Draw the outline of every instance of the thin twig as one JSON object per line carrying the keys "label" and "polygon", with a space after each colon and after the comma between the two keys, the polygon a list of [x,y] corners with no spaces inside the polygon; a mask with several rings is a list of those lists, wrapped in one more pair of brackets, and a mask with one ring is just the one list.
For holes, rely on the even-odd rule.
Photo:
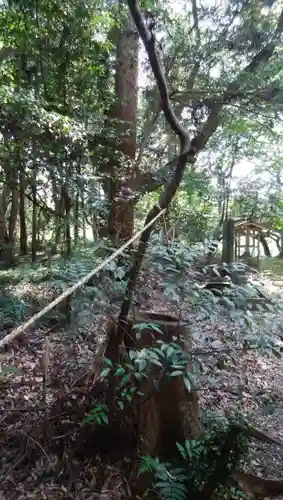
{"label": "thin twig", "polygon": [[38,407],[22,407],[4,408],[0,408],[0,412],[32,412],[45,411],[47,407],[45,406],[40,406]]}
{"label": "thin twig", "polygon": [[53,468],[52,462],[51,461],[46,452],[39,442],[37,441],[32,437],[23,431],[21,430],[17,430],[12,432],[17,432],[25,436],[29,439],[35,444],[39,447],[45,456],[51,467]]}

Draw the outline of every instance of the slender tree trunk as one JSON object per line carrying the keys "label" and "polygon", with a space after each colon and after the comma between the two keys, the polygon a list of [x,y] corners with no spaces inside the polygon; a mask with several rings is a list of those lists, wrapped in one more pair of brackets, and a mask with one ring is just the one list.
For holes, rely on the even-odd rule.
{"label": "slender tree trunk", "polygon": [[9,202],[10,192],[10,187],[6,184],[3,189],[2,194],[0,200],[0,264],[4,267],[8,267],[8,236],[6,224],[6,214]]}
{"label": "slender tree trunk", "polygon": [[25,201],[25,196],[26,182],[24,173],[21,169],[19,179],[20,183],[19,206],[20,229],[20,254],[24,256],[25,254],[26,256],[28,251],[27,232],[26,224]]}
{"label": "slender tree trunk", "polygon": [[71,214],[70,210],[71,206],[70,197],[68,191],[68,186],[66,182],[62,188],[62,199],[64,200],[65,216],[65,253],[67,257],[71,256],[72,247],[71,249],[71,237],[70,218]]}
{"label": "slender tree trunk", "polygon": [[79,238],[79,194],[77,190],[76,196],[74,208],[74,242],[75,248],[78,244]]}
{"label": "slender tree trunk", "polygon": [[[83,195],[83,191],[81,177],[81,166],[79,161],[76,166],[76,192],[74,208],[74,244],[76,247],[79,241],[79,227],[80,207],[80,200]],[[82,211],[83,217],[84,220],[84,211]]]}
{"label": "slender tree trunk", "polygon": [[36,170],[34,167],[33,173],[31,190],[32,188],[32,203],[33,201],[32,208],[32,241],[31,246],[32,260],[33,264],[36,260],[37,256],[37,199],[36,178]]}
{"label": "slender tree trunk", "polygon": [[81,203],[82,221],[82,227],[83,237],[83,241],[86,242],[86,225],[85,208],[85,195],[83,191],[81,194]]}
{"label": "slender tree trunk", "polygon": [[52,252],[53,254],[57,253],[59,245],[60,245],[62,232],[63,210],[64,203],[63,202],[61,190],[57,187],[56,179],[54,177],[52,180],[52,196],[56,214],[54,223],[55,221],[54,241],[52,245]]}
{"label": "slender tree trunk", "polygon": [[8,258],[7,265],[10,266],[13,264],[15,250],[16,236],[16,231],[17,223],[19,212],[19,194],[18,175],[18,171],[13,166],[9,176],[9,181],[11,188],[11,204],[9,216],[8,221],[8,235],[7,258]]}

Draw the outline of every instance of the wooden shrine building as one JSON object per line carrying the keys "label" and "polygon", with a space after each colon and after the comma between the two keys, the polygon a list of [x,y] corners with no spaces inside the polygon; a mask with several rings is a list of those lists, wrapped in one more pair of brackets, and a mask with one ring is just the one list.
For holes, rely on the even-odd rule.
{"label": "wooden shrine building", "polygon": [[262,237],[266,236],[270,233],[270,229],[260,223],[250,220],[235,220],[234,223],[234,260],[237,261],[241,259],[246,259],[251,257],[256,259],[258,266],[260,259],[260,246]]}

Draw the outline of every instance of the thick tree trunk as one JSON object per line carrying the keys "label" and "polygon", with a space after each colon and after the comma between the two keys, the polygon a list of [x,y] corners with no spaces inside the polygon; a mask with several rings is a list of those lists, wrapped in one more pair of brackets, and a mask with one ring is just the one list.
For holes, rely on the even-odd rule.
{"label": "thick tree trunk", "polygon": [[[182,376],[169,378],[163,369],[152,365],[149,369],[147,377],[139,389],[144,396],[137,396],[135,402],[139,408],[137,414],[139,422],[140,440],[139,446],[143,448],[142,454],[151,454],[161,457],[171,457],[178,454],[176,443],[191,438],[195,438],[201,430],[197,392],[193,389],[190,393],[185,386]],[[168,314],[148,311],[138,311],[134,317],[128,317],[125,336],[125,346],[127,350],[141,350],[148,347],[157,347],[156,342],[161,339],[166,343],[177,342],[186,352],[192,349],[192,345],[187,327],[175,317]],[[116,326],[111,323],[108,336],[108,345],[104,355],[112,360],[112,344],[115,340],[115,331]],[[153,379],[159,379],[159,389],[154,388]],[[140,329],[135,329],[134,325],[150,325]],[[187,370],[192,371],[192,364],[188,363]],[[159,333],[158,329],[164,334]]]}
{"label": "thick tree trunk", "polygon": [[108,193],[109,201],[109,233],[114,244],[131,238],[133,233],[134,223],[134,206],[132,198],[132,192],[135,186],[136,172],[135,164],[136,142],[137,103],[138,89],[137,81],[138,75],[138,36],[133,23],[130,13],[128,13],[127,18],[119,35],[116,47],[116,101],[111,111],[110,116],[119,121],[116,126],[118,141],[116,148],[122,154],[122,158],[119,163],[114,160],[109,166],[111,179]]}
{"label": "thick tree trunk", "polygon": [[263,234],[260,234],[260,242],[262,245],[264,252],[265,256],[267,257],[271,257],[271,253],[266,239]]}
{"label": "thick tree trunk", "polygon": [[[163,460],[171,461],[179,455],[176,443],[181,443],[188,439],[196,439],[202,431],[201,426],[197,393],[192,386],[193,391],[188,391],[183,381],[183,376],[170,377],[164,368],[151,365],[146,368],[147,376],[140,382],[139,395],[134,396],[131,406],[134,410],[133,419],[133,425],[137,427],[137,450],[139,455],[146,455],[157,456]],[[156,341],[162,339],[165,343],[178,342],[185,351],[191,350],[192,346],[189,333],[186,326],[175,317],[168,314],[148,311],[140,311],[133,317],[128,317],[125,329],[125,344],[126,350],[140,351],[148,347],[158,347]],[[104,357],[112,359],[112,355],[115,350],[116,325],[111,322],[108,333],[108,343]],[[147,477],[143,476],[136,484],[138,491],[141,492],[149,486]],[[137,471],[137,464],[134,462],[132,474],[135,475]],[[135,325],[148,325],[141,329],[134,329]],[[189,362],[187,367],[188,371],[192,372],[192,364]],[[158,388],[155,387],[158,380]],[[157,332],[158,328],[162,333]],[[151,328],[151,323],[155,328]]]}
{"label": "thick tree trunk", "polygon": [[281,228],[280,233],[280,251],[278,257],[283,258],[283,231]]}
{"label": "thick tree trunk", "polygon": [[134,226],[134,207],[133,203],[129,200],[113,200],[111,206],[110,217],[109,222],[108,231],[113,243],[116,244],[119,242],[123,242],[127,241],[132,238],[133,234]]}
{"label": "thick tree trunk", "polygon": [[234,258],[234,236],[235,238],[234,232],[235,228],[234,227],[234,220],[232,219],[228,219],[224,222],[223,231],[223,239],[222,258],[222,262],[225,263],[230,264],[233,262]]}

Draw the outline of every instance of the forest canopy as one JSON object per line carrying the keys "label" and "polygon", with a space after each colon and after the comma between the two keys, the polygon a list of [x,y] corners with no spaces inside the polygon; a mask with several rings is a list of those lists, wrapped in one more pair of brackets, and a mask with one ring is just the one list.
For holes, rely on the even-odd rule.
{"label": "forest canopy", "polygon": [[[97,498],[101,500],[122,498],[209,499],[263,498],[283,493],[283,479],[273,480],[263,477],[268,470],[279,477],[282,461],[281,440],[282,377],[283,171],[283,9],[281,0],[117,0],[3,0],[0,6],[0,289],[0,379],[3,395],[0,404],[0,476],[5,498]],[[267,444],[268,450],[251,445],[253,439]]]}

